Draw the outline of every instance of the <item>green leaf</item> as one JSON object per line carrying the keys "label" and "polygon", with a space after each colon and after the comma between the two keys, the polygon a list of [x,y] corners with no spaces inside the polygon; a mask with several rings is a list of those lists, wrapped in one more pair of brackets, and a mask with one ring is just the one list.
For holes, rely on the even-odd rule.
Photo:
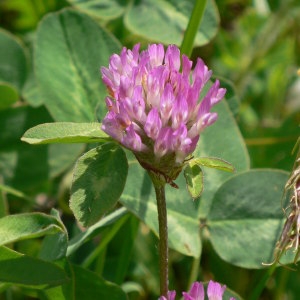
{"label": "green leaf", "polygon": [[99,299],[122,300],[126,300],[126,295],[121,289],[121,288],[114,284],[104,280],[94,273],[75,265],[72,266],[75,276],[75,299]]}
{"label": "green leaf", "polygon": [[1,235],[0,245],[3,245],[17,241],[25,239],[35,238],[49,234],[53,234],[59,232],[64,232],[64,226],[55,217],[51,216],[41,213],[23,213],[25,214],[10,215],[0,218],[0,237]]}
{"label": "green leaf", "polygon": [[68,0],[69,3],[77,8],[98,18],[100,18],[106,20],[106,21],[118,18],[120,16],[123,14],[127,6],[129,1],[127,0],[101,0],[101,2],[96,0]]}
{"label": "green leaf", "polygon": [[[172,0],[149,0],[141,1],[135,0],[126,13],[124,21],[127,28],[133,33],[146,39],[167,44],[175,44],[180,46],[183,37],[183,33],[187,26],[192,10],[194,4],[193,0],[182,1]],[[195,45],[198,46],[208,43],[217,33],[219,22],[218,12],[214,1],[208,0],[201,24],[195,39]]]}
{"label": "green leaf", "polygon": [[[37,32],[35,48],[35,66],[36,76],[40,88],[40,92],[44,99],[44,103],[56,121],[90,122],[95,120],[95,111],[97,106],[103,117],[104,115],[105,99],[106,90],[100,79],[100,67],[108,65],[110,55],[115,52],[120,52],[120,46],[118,42],[87,15],[74,10],[67,9],[57,13],[48,14],[41,22]],[[55,37],[55,43],[53,43],[53,37]]]}
{"label": "green leaf", "polygon": [[19,97],[18,92],[15,87],[7,83],[0,83],[0,110],[1,110],[10,106],[17,101],[18,101]]}
{"label": "green leaf", "polygon": [[65,285],[40,291],[41,299],[44,300],[65,300],[88,299],[96,299],[127,300],[126,295],[119,286],[111,282],[105,280],[98,276],[97,274],[78,266],[67,263],[65,265],[65,271],[67,272],[71,279],[70,283]]}
{"label": "green leaf", "polygon": [[192,159],[193,163],[203,166],[216,169],[225,171],[230,172],[234,172],[235,170],[234,166],[228,162],[222,159],[213,157],[202,157],[198,158]]}
{"label": "green leaf", "polygon": [[41,124],[27,130],[21,139],[21,140],[30,144],[38,144],[61,143],[87,143],[102,142],[109,139],[106,133],[101,130],[101,123],[82,123],[60,122],[52,123]]}
{"label": "green leaf", "polygon": [[[132,258],[136,263],[135,257],[132,257],[133,248],[136,246],[137,234],[139,228],[140,222],[136,217],[131,214],[129,214],[125,221],[114,235],[113,238],[107,246],[105,261],[103,262],[104,266],[103,277],[108,279],[117,284],[121,285],[126,279],[129,269],[128,271]],[[102,242],[106,237],[104,235]],[[106,234],[110,235],[110,231]]]}
{"label": "green leaf", "polygon": [[39,291],[39,299],[44,300],[76,300],[74,293],[75,285],[75,275],[72,269],[72,266],[69,261],[65,258],[57,262],[58,265],[64,270],[67,275],[69,279],[69,280],[61,285],[47,288]]}
{"label": "green leaf", "polygon": [[186,181],[187,189],[193,199],[200,197],[201,194],[203,190],[203,174],[202,170],[200,166],[191,162],[189,163],[188,163],[184,170],[184,176]]}
{"label": "green leaf", "polygon": [[23,143],[20,139],[26,130],[40,123],[53,121],[44,107],[34,109],[28,106],[11,108],[0,111],[0,169],[4,184],[17,190],[26,191],[30,191],[51,178],[58,175],[69,167],[75,162],[77,157],[83,152],[83,145],[77,144],[58,144],[33,146]]}
{"label": "green leaf", "polygon": [[5,247],[0,247],[0,281],[20,285],[25,285],[30,287],[39,288],[43,288],[51,286],[56,286],[66,282],[68,278],[64,270],[55,265],[55,264],[27,256],[9,249]]}
{"label": "green leaf", "polygon": [[[0,82],[5,82],[11,85],[15,88],[20,92],[24,83],[26,78],[27,68],[27,63],[24,49],[20,42],[18,41],[16,37],[5,31],[1,29],[0,32]],[[15,93],[16,91],[12,92]]]}
{"label": "green leaf", "polygon": [[[205,157],[216,157],[229,162],[235,167],[237,173],[249,169],[249,157],[245,143],[239,129],[226,101],[221,101],[214,109],[218,114],[218,120],[211,126],[205,129],[201,136],[196,149],[193,154],[194,158]],[[208,212],[215,193],[222,183],[234,175],[228,172],[221,172],[215,169],[205,168],[204,186],[204,190],[199,202],[199,207],[198,209],[200,218],[205,218]]]}
{"label": "green leaf", "polygon": [[39,258],[48,261],[56,261],[64,257],[65,257],[67,249],[68,243],[68,236],[67,231],[64,227],[63,223],[62,222],[58,211],[52,208],[51,212],[51,216],[55,217],[61,224],[64,230],[62,231],[58,231],[58,232],[51,235],[47,235],[43,240],[41,248],[39,255]]}
{"label": "green leaf", "polygon": [[219,189],[215,195],[208,217],[207,224],[212,245],[220,257],[224,260],[232,264],[245,268],[258,269],[263,267],[261,263],[268,263],[273,261],[273,252],[275,248],[275,244],[282,228],[284,215],[281,205],[281,199],[285,184],[288,178],[288,174],[282,171],[261,169],[259,170],[253,170],[236,175],[224,183]]}
{"label": "green leaf", "polygon": [[91,150],[78,159],[74,171],[73,183],[71,189],[71,193],[70,206],[73,211],[76,218],[80,222],[85,226],[89,226],[95,223],[110,209],[116,204],[123,191],[126,180],[128,167],[126,156],[123,150],[117,145],[113,143],[107,143]]}
{"label": "green leaf", "polygon": [[87,241],[98,235],[101,230],[106,227],[110,225],[127,213],[127,210],[123,207],[106,216],[96,223],[85,230],[85,231],[78,234],[69,241],[69,245],[67,250],[67,254],[68,256],[75,252],[79,247]]}

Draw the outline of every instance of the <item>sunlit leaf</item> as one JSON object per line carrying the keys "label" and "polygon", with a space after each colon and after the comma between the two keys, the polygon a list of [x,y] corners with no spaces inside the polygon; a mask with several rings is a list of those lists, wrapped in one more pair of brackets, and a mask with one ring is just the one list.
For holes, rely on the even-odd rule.
{"label": "sunlit leaf", "polygon": [[77,220],[85,226],[89,226],[95,223],[110,209],[116,204],[121,195],[126,181],[128,165],[124,151],[117,145],[113,143],[107,143],[91,150],[78,159],[74,171],[73,183],[71,189],[71,193],[70,206],[74,213]]}
{"label": "sunlit leaf", "polygon": [[[117,41],[97,23],[88,16],[78,11],[68,9],[57,13],[49,14],[42,21],[37,31],[35,50],[35,66],[36,76],[43,101],[53,117],[56,121],[89,122],[95,121],[95,112],[98,105],[98,111],[104,115],[104,111],[106,90],[100,79],[100,66],[108,66],[109,56],[115,52],[119,52],[120,47]],[[55,36],[55,43],[52,41]]]}
{"label": "sunlit leaf", "polygon": [[26,131],[21,140],[31,144],[38,144],[61,143],[92,143],[107,140],[110,138],[101,129],[101,123],[82,123],[60,122],[55,123],[47,123],[35,126]]}
{"label": "sunlit leaf", "polygon": [[228,162],[220,158],[210,157],[202,157],[198,158],[192,159],[193,163],[203,166],[220,170],[230,172],[234,172],[235,170],[234,166]]}
{"label": "sunlit leaf", "polygon": [[10,215],[0,218],[0,237],[1,235],[0,245],[3,245],[17,241],[25,239],[35,238],[49,234],[53,234],[59,232],[64,232],[64,228],[62,224],[54,217],[41,213],[26,213],[24,214]]}

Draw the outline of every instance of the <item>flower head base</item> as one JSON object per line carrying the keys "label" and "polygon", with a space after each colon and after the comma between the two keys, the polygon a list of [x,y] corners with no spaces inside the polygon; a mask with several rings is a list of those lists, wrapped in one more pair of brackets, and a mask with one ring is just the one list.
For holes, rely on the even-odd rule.
{"label": "flower head base", "polygon": [[198,101],[201,91],[210,78],[212,73],[199,58],[192,72],[192,62],[184,55],[180,56],[180,50],[174,45],[170,45],[165,51],[162,44],[152,44],[143,52],[139,53],[139,45],[135,46],[132,51],[123,48],[120,55],[115,54],[111,56],[108,68],[101,67],[102,78],[109,91],[110,96],[105,99],[109,111],[102,122],[102,128],[106,133],[133,152],[143,167],[162,174],[167,178],[174,180],[182,169],[182,165],[186,157],[194,151],[201,132],[208,126],[214,123],[217,118],[217,114],[209,110],[222,99],[226,90],[219,87],[219,80],[215,82],[200,102]]}
{"label": "flower head base", "polygon": [[[191,287],[190,291],[188,292],[184,292],[182,293],[183,297],[183,300],[204,300],[205,298],[205,293],[203,284],[200,282],[194,282]],[[223,287],[220,283],[212,281],[209,281],[207,289],[207,294],[208,300],[222,300],[226,287],[224,284]],[[163,296],[158,299],[161,300],[175,300],[176,295],[175,291],[172,291],[168,292],[168,299],[167,299]],[[235,300],[234,298],[230,298],[230,300]]]}

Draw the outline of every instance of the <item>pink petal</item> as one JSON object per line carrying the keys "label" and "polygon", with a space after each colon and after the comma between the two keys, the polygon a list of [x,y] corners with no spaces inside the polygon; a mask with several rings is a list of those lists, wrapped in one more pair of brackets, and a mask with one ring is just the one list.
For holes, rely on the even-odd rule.
{"label": "pink petal", "polygon": [[217,282],[209,281],[207,292],[207,297],[208,295],[209,300],[222,300],[223,294],[226,288],[226,285],[223,285],[223,286],[219,283]]}
{"label": "pink petal", "polygon": [[187,293],[183,292],[184,300],[204,300],[204,288],[202,283],[198,282],[194,282],[189,292]]}

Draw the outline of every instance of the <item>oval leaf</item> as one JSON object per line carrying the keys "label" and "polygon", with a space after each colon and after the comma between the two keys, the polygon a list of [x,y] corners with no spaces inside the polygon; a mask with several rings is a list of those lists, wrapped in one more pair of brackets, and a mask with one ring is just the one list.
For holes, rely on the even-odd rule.
{"label": "oval leaf", "polygon": [[[67,9],[57,13],[48,14],[42,21],[38,29],[37,33],[35,49],[35,66],[36,76],[40,88],[40,92],[44,99],[45,104],[56,121],[90,122],[95,120],[95,110],[98,104],[100,104],[99,112],[105,105],[104,99],[106,94],[106,90],[100,79],[100,72],[99,70],[102,65],[107,66],[109,57],[112,53],[120,51],[120,47],[117,41],[88,16],[82,13],[72,10]],[[55,43],[53,43],[53,37],[55,37]]]}
{"label": "oval leaf", "polygon": [[199,198],[203,190],[203,174],[202,170],[199,165],[191,163],[190,163],[185,167],[184,172],[184,176],[186,180],[186,183],[187,189],[193,199]]}
{"label": "oval leaf", "polygon": [[109,139],[106,133],[101,130],[101,123],[83,123],[61,122],[57,122],[55,123],[47,123],[36,126],[26,131],[21,140],[30,144],[38,144],[61,143],[89,143],[100,142]]}
{"label": "oval leaf", "polygon": [[77,220],[85,226],[89,226],[95,223],[110,209],[116,204],[123,191],[127,175],[128,167],[126,156],[123,150],[117,145],[113,143],[106,143],[84,154],[77,162],[74,171],[73,183],[71,189],[71,195],[70,206],[74,213]]}
{"label": "oval leaf", "polygon": [[281,199],[288,176],[287,172],[272,170],[252,170],[231,178],[220,187],[215,196],[208,217],[207,225],[210,232],[211,243],[221,258],[230,263],[245,268],[263,268],[262,263],[268,263],[272,261],[276,242],[278,239],[283,223],[284,216],[281,205]]}

